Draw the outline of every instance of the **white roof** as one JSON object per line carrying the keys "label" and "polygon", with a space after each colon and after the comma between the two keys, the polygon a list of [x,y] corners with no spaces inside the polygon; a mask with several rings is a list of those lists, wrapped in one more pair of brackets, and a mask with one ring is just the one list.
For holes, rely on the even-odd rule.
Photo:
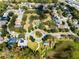
{"label": "white roof", "polygon": [[7,21],[6,20],[4,21],[0,21],[0,26],[5,25]]}
{"label": "white roof", "polygon": [[3,36],[2,38],[0,35],[0,44],[4,42]]}
{"label": "white roof", "polygon": [[[21,39],[21,40],[18,41],[18,46],[27,46],[28,41],[26,40]],[[23,42],[20,41],[23,40]]]}
{"label": "white roof", "polygon": [[7,17],[9,12],[12,10],[8,10],[4,13],[3,17]]}
{"label": "white roof", "polygon": [[45,42],[44,45],[49,46],[49,43]]}

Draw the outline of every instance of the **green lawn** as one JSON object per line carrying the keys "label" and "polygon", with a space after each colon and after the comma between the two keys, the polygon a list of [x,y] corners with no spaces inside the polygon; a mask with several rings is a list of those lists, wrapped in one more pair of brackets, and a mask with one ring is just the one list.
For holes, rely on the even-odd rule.
{"label": "green lawn", "polygon": [[74,52],[73,53],[73,57],[70,59],[79,59],[79,42],[77,42],[73,43],[73,44],[75,48]]}
{"label": "green lawn", "polygon": [[38,46],[39,45],[35,42],[33,42],[29,40],[28,45],[28,47],[32,49],[34,52]]}
{"label": "green lawn", "polygon": [[[73,54],[71,59],[79,59],[79,42],[74,42],[72,41],[73,44],[71,44],[75,47],[74,48]],[[62,41],[62,40],[61,39],[61,41]],[[64,39],[64,41],[65,41],[65,40]]]}
{"label": "green lawn", "polygon": [[75,0],[78,2],[79,2],[79,0]]}

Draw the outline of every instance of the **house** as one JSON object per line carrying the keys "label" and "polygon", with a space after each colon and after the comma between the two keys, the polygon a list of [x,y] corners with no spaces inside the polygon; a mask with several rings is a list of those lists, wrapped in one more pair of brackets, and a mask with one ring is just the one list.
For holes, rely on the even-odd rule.
{"label": "house", "polygon": [[71,4],[76,1],[74,0],[66,0],[66,2]]}
{"label": "house", "polygon": [[24,12],[24,10],[20,9],[18,10],[16,11],[18,12],[16,12],[18,16],[16,19],[15,23],[15,27],[22,27],[22,25],[21,24]]}
{"label": "house", "polygon": [[41,4],[42,3],[39,3],[35,4],[35,6],[36,8],[40,6]]}
{"label": "house", "polygon": [[3,37],[0,36],[0,43],[1,45],[4,41]]}
{"label": "house", "polygon": [[0,36],[2,33],[3,32],[0,32]]}
{"label": "house", "polygon": [[79,28],[79,24],[76,24],[75,27],[78,28]]}
{"label": "house", "polygon": [[48,42],[44,42],[44,46],[49,46],[49,43]]}
{"label": "house", "polygon": [[69,27],[65,25],[61,25],[59,26],[58,27],[58,28],[63,29],[67,29]]}
{"label": "house", "polygon": [[17,19],[16,19],[15,23],[15,27],[22,27],[21,22],[21,20]]}
{"label": "house", "polygon": [[1,28],[3,24],[4,25],[8,22],[6,20],[4,21],[0,20],[0,26]]}
{"label": "house", "polygon": [[44,4],[43,6],[43,10],[47,10],[48,6],[48,4]]}
{"label": "house", "polygon": [[35,38],[35,42],[39,42],[38,43],[42,42],[41,38]]}
{"label": "house", "polygon": [[17,39],[14,37],[13,37],[8,40],[8,44],[10,44],[17,43]]}
{"label": "house", "polygon": [[68,14],[70,14],[70,12],[67,8],[63,10],[65,11],[64,12]]}
{"label": "house", "polygon": [[67,16],[70,20],[72,18],[71,11],[70,13],[69,9],[65,8],[67,9],[64,9],[64,11],[67,15]]}
{"label": "house", "polygon": [[45,48],[50,47],[50,42],[45,42],[43,43],[44,47]]}
{"label": "house", "polygon": [[19,34],[17,32],[12,31],[9,33],[13,36],[10,37],[18,37]]}
{"label": "house", "polygon": [[10,11],[11,10],[7,10],[3,15],[4,16],[0,16],[0,26],[1,28],[3,24],[4,25],[10,20],[10,16],[9,18],[8,14]]}
{"label": "house", "polygon": [[9,38],[8,37],[4,37],[4,42],[8,42],[9,40]]}
{"label": "house", "polygon": [[8,12],[5,12],[3,15],[3,17],[7,17],[8,16]]}
{"label": "house", "polygon": [[8,17],[9,12],[11,12],[11,10],[7,10],[3,15],[3,17]]}
{"label": "house", "polygon": [[21,7],[26,6],[24,7],[32,8],[33,5],[34,7],[35,3],[31,3],[27,2],[25,3],[21,3]]}
{"label": "house", "polygon": [[19,41],[18,39],[18,46],[22,48],[27,46],[28,42],[28,40],[24,40],[22,37]]}
{"label": "house", "polygon": [[17,43],[17,39],[14,37],[13,37],[9,38],[9,40],[7,42],[7,47],[10,48],[15,44]]}
{"label": "house", "polygon": [[53,16],[53,19],[56,23],[58,25],[62,24],[62,21],[60,20],[59,19],[57,16]]}
{"label": "house", "polygon": [[75,19],[74,18],[73,24],[76,25],[78,24],[78,21]]}
{"label": "house", "polygon": [[70,14],[69,14],[66,16],[70,19],[72,19],[73,16]]}

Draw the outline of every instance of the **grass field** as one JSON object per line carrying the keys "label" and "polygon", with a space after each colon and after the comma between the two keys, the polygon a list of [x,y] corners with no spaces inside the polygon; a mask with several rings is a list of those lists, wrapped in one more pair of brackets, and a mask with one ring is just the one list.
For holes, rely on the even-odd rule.
{"label": "grass field", "polygon": [[75,0],[78,2],[79,2],[79,0]]}
{"label": "grass field", "polygon": [[79,42],[74,42],[73,44],[75,49],[73,53],[73,55],[72,59],[79,59]]}
{"label": "grass field", "polygon": [[29,40],[28,47],[32,49],[33,51],[36,50],[37,46],[38,48],[38,43],[34,42],[33,42]]}

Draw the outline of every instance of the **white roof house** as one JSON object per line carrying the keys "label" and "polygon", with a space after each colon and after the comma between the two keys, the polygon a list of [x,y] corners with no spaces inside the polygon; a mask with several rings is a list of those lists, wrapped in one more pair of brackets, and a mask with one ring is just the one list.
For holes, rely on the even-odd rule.
{"label": "white roof house", "polygon": [[18,46],[20,47],[24,47],[27,46],[28,42],[28,40],[24,40],[22,37],[18,42]]}
{"label": "white roof house", "polygon": [[25,6],[29,8],[32,8],[33,5],[34,7],[35,3],[31,3],[27,2],[25,3],[21,3],[21,6]]}
{"label": "white roof house", "polygon": [[79,28],[79,24],[76,24],[75,27]]}
{"label": "white roof house", "polygon": [[8,12],[4,13],[3,17],[7,17],[8,16]]}
{"label": "white roof house", "polygon": [[72,3],[76,1],[74,0],[66,0],[68,3]]}
{"label": "white roof house", "polygon": [[1,45],[4,41],[3,37],[0,36],[0,43]]}
{"label": "white roof house", "polygon": [[2,33],[3,32],[0,32],[0,36]]}
{"label": "white roof house", "polygon": [[5,19],[4,21],[0,21],[0,26],[1,28],[3,24],[4,26],[7,22]]}
{"label": "white roof house", "polygon": [[49,46],[49,43],[47,42],[44,43],[45,46]]}
{"label": "white roof house", "polygon": [[3,17],[7,17],[9,13],[11,10],[7,10],[3,15]]}

